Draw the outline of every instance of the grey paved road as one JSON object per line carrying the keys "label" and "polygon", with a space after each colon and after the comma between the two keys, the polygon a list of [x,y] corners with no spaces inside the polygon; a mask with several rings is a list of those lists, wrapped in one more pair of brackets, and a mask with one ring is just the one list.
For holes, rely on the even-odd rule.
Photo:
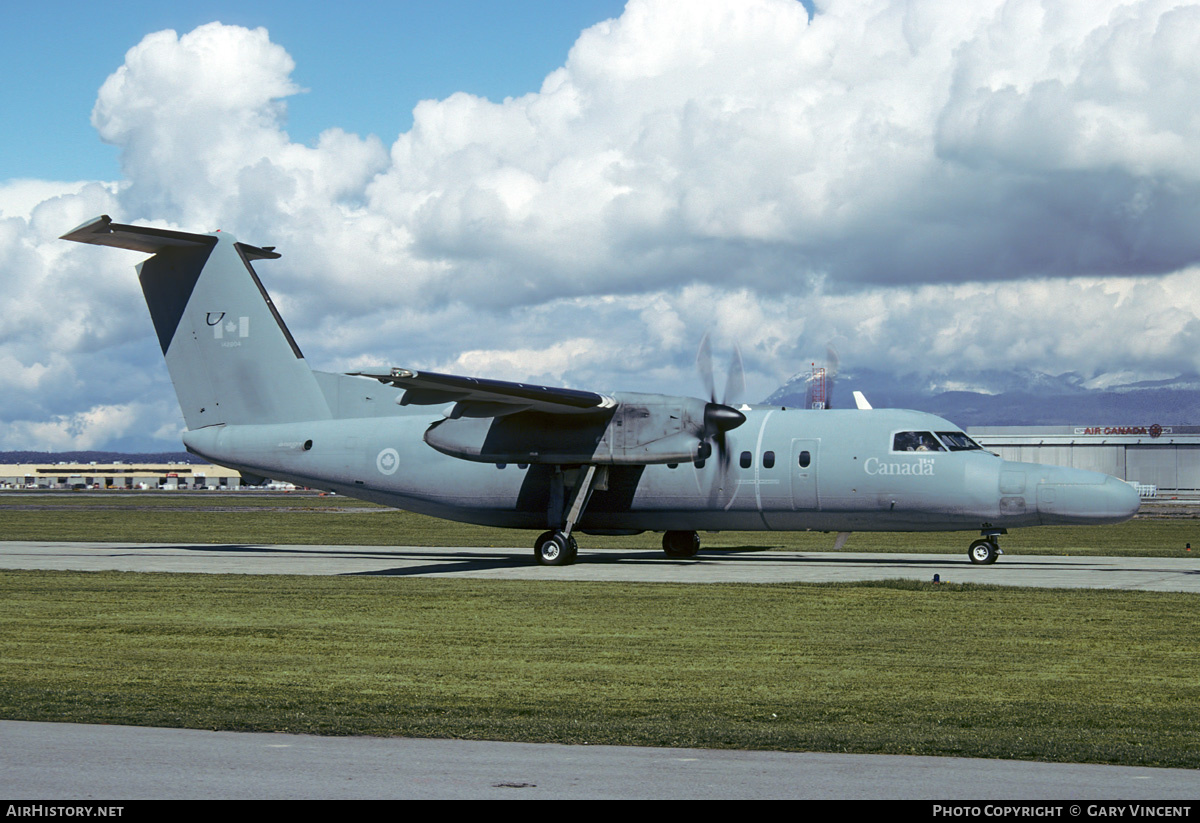
{"label": "grey paved road", "polygon": [[532,551],[465,547],[435,548],[356,546],[122,544],[118,543],[0,542],[0,568],[104,570],[255,574],[374,575],[712,583],[717,582],[857,581],[896,578],[931,580],[936,573],[943,582],[968,582],[1020,586],[1133,589],[1200,593],[1200,557],[1161,558],[1065,557],[1007,555],[991,566],[973,566],[963,555],[806,552],[706,552],[691,560],[668,560],[661,552],[602,550],[581,553],[578,564],[560,568],[537,567],[532,560]]}
{"label": "grey paved road", "polygon": [[1200,796],[1200,773],[1184,770],[924,757],[573,746],[468,741],[332,737],[0,721],[0,794],[9,800],[233,798],[237,799],[368,798],[525,799],[648,798],[1013,800],[1065,800],[1060,817],[1069,819],[1070,800],[1192,800]]}

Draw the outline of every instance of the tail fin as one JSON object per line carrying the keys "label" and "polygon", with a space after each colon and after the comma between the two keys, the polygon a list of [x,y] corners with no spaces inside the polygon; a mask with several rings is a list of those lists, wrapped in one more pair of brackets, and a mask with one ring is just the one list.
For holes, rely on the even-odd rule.
{"label": "tail fin", "polygon": [[141,251],[155,255],[138,266],[139,278],[188,429],[222,424],[279,423],[330,418],[329,406],[310,368],[253,269],[251,261],[281,257],[271,249],[246,245],[225,234],[199,234],[113,223],[106,215],[66,233],[62,239]]}

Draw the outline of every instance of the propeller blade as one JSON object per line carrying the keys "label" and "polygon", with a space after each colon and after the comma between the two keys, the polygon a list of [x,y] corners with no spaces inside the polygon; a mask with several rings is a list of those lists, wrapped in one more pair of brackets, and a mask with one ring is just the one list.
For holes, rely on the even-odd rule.
{"label": "propeller blade", "polygon": [[826,409],[834,408],[832,399],[834,386],[838,374],[840,359],[837,351],[830,342],[827,346],[826,389]]}
{"label": "propeller blade", "polygon": [[[746,422],[745,415],[732,406],[741,403],[741,397],[745,390],[745,373],[740,349],[735,345],[724,387],[724,402],[717,403],[710,334],[706,333],[701,342],[696,359],[697,369],[709,398],[704,411],[698,459],[706,462],[715,456],[716,464],[710,494],[710,506],[718,500],[727,478],[731,458],[725,434]],[[699,488],[699,475],[696,482]]]}
{"label": "propeller blade", "polygon": [[740,348],[735,344],[726,381],[724,398],[723,403],[732,406],[740,405],[745,389],[745,373]]}
{"label": "propeller blade", "polygon": [[727,433],[746,422],[746,415],[726,404],[708,403],[705,408],[704,418],[706,439],[705,446],[710,438],[712,445],[711,451],[715,453],[716,465],[709,497],[709,506],[714,506],[721,497],[728,480],[731,457],[729,445],[727,441]]}
{"label": "propeller blade", "polygon": [[710,338],[708,333],[706,332],[701,342],[696,359],[697,370],[704,385],[710,402],[716,402],[714,374]]}
{"label": "propeller blade", "polygon": [[709,496],[709,507],[713,507],[721,497],[728,474],[730,458],[724,431],[718,431],[713,437],[715,448],[717,465]]}

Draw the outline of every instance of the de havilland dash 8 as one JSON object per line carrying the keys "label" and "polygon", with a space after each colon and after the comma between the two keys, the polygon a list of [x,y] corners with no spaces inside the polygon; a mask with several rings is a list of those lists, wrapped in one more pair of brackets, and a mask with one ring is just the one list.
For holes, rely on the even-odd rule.
{"label": "de havilland dash 8", "polygon": [[[187,427],[183,440],[189,452],[252,476],[282,480],[451,520],[501,527],[544,530],[533,550],[539,564],[564,566],[577,558],[576,532],[605,535],[663,531],[663,549],[669,557],[693,557],[699,549],[698,530],[817,530],[838,533],[837,546],[853,531],[979,531],[967,554],[973,563],[992,563],[999,554],[998,537],[1010,528],[1054,524],[1110,524],[1130,519],[1139,507],[1135,488],[1105,473],[1007,461],[981,448],[955,425],[930,413],[870,407],[856,392],[857,408],[820,410],[741,405],[692,397],[618,392],[608,394],[395,368],[341,375],[311,369],[254,270],[254,262],[281,256],[271,247],[252,247],[222,232],[204,234],[120,224],[103,215],[65,234],[63,239],[153,254],[138,266],[138,275]],[[439,406],[441,414],[413,415],[399,406]],[[705,341],[699,360],[707,363],[711,396],[711,356]]]}

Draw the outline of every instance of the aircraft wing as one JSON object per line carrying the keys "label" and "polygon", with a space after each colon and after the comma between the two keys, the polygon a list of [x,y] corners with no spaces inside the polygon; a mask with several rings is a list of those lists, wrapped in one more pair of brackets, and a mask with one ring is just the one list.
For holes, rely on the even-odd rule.
{"label": "aircraft wing", "polygon": [[401,405],[428,405],[456,403],[450,418],[469,417],[499,417],[528,410],[559,414],[586,414],[612,409],[617,405],[614,398],[592,392],[430,372],[419,372],[393,367],[387,374],[358,372],[351,375],[371,378],[404,390]]}

